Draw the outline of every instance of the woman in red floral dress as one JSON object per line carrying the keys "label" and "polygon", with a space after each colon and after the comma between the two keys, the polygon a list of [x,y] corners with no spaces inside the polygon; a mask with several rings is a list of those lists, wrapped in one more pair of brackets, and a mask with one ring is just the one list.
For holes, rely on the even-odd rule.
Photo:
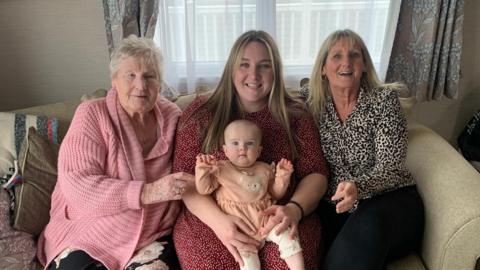
{"label": "woman in red floral dress", "polygon": [[[294,231],[298,231],[305,258],[306,269],[318,269],[322,249],[320,221],[314,210],[327,188],[327,170],[320,144],[319,136],[312,116],[286,90],[282,74],[283,70],[277,46],[271,37],[264,31],[249,31],[240,36],[234,44],[218,86],[210,97],[198,97],[184,112],[177,131],[174,155],[174,171],[194,172],[196,155],[200,153],[212,154],[218,159],[226,159],[221,148],[223,131],[228,123],[235,119],[247,119],[257,124],[263,131],[263,149],[259,160],[269,163],[285,158],[293,161],[294,172],[286,193],[282,199],[264,211],[274,222],[259,233],[266,234],[276,225],[280,224],[278,231],[282,231],[289,227]],[[192,188],[183,195],[185,206],[177,221],[174,230],[174,242],[182,269],[238,269],[238,265],[243,263],[237,249],[259,250],[259,256],[263,269],[289,269],[280,257],[276,244],[268,242],[263,246],[249,235],[247,225],[239,218],[225,214],[219,208],[211,196],[200,195]]]}

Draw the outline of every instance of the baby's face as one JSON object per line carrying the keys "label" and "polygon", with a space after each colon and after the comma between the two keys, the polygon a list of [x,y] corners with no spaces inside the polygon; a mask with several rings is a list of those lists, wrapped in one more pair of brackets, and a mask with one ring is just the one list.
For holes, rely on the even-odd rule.
{"label": "baby's face", "polygon": [[260,135],[256,130],[244,125],[239,124],[229,125],[225,131],[224,136],[225,143],[223,147],[224,152],[227,157],[235,166],[240,167],[249,167],[253,165],[256,161],[260,154],[262,148],[260,144],[261,144],[261,139]]}

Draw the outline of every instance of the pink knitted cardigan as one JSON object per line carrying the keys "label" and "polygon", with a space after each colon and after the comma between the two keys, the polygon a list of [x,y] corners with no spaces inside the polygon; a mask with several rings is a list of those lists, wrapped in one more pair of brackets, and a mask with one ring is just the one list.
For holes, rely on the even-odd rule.
{"label": "pink knitted cardigan", "polygon": [[175,220],[180,209],[180,203],[176,201],[165,202],[147,206],[140,205],[140,194],[144,182],[152,182],[165,175],[171,173],[173,142],[176,126],[181,110],[174,104],[159,96],[154,109],[158,123],[158,131],[159,139],[147,157],[143,158],[140,144],[136,138],[135,132],[128,117],[119,104],[116,89],[111,89],[106,98],[82,103],[77,110],[60,149],[58,164],[58,179],[52,198],[49,223],[39,238],[38,249],[38,258],[43,265],[47,265],[65,248],[70,247],[83,250],[102,263],[109,269],[123,269],[135,251],[143,247],[159,237],[170,234]]}

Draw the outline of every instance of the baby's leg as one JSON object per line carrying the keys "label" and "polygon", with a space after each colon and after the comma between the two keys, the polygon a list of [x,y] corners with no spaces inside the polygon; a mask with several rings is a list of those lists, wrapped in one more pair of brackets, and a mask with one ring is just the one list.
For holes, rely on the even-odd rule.
{"label": "baby's leg", "polygon": [[275,226],[268,235],[266,239],[275,243],[279,246],[280,256],[284,260],[291,270],[305,270],[304,261],[302,250],[298,236],[298,234],[294,239],[290,239],[290,228],[289,228],[277,236],[275,232],[279,225]]}
{"label": "baby's leg", "polygon": [[240,255],[242,258],[244,264],[243,267],[240,267],[240,270],[260,270],[260,262],[258,254],[253,252],[245,251],[240,250]]}
{"label": "baby's leg", "polygon": [[305,269],[304,262],[303,254],[301,251],[291,256],[284,259],[290,270],[303,270]]}

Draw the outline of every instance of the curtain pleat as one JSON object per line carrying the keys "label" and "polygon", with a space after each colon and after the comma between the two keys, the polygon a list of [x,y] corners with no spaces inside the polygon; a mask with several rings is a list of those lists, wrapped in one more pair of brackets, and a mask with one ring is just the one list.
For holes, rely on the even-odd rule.
{"label": "curtain pleat", "polygon": [[460,74],[460,62],[462,47],[464,0],[410,0],[402,2],[398,23],[386,78],[387,82],[399,81],[407,84],[412,94],[420,101],[438,100],[443,97],[452,98],[457,97]]}
{"label": "curtain pleat", "polygon": [[124,38],[132,34],[139,36],[150,38],[153,38],[155,30],[156,22],[158,15],[158,1],[152,0],[103,0],[106,34],[107,41],[109,52],[111,54],[116,45]]}

